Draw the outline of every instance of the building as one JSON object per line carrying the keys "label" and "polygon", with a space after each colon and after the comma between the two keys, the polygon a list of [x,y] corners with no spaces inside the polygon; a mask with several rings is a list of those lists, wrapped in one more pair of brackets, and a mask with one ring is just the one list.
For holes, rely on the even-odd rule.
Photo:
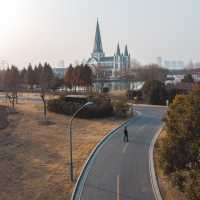
{"label": "building", "polygon": [[156,61],[156,63],[160,66],[162,66],[162,56],[161,58],[160,56],[156,58],[157,63]]}
{"label": "building", "polygon": [[53,68],[53,73],[54,73],[56,77],[61,78],[61,79],[64,78],[65,72],[66,72],[66,68]]}
{"label": "building", "polygon": [[112,56],[106,56],[103,49],[100,31],[99,24],[97,20],[95,39],[94,46],[91,56],[87,62],[88,65],[92,66],[93,70],[95,71],[99,70],[103,71],[104,74],[106,78],[110,79],[111,78],[115,78],[119,76],[121,75],[119,74],[126,72],[130,67],[130,53],[128,52],[128,48],[126,44],[125,49],[123,53],[121,52],[119,44],[118,43],[117,48],[115,54]]}
{"label": "building", "polygon": [[162,65],[164,67],[168,69],[183,69],[185,66],[184,61],[176,60],[165,60]]}
{"label": "building", "polygon": [[53,73],[54,73],[56,77],[61,78],[61,79],[64,78],[65,73],[67,69],[65,66],[65,64],[64,60],[60,60],[55,67],[54,69],[53,67]]}

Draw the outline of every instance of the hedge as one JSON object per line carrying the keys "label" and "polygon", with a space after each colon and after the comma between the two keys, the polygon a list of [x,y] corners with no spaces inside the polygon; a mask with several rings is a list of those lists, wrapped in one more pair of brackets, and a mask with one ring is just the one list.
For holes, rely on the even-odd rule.
{"label": "hedge", "polygon": [[[113,116],[113,107],[110,101],[102,100],[95,100],[95,103],[82,109],[77,115],[77,117],[84,118],[104,118]],[[73,113],[79,109],[83,104],[75,102],[70,101],[66,101],[62,98],[58,99],[48,100],[48,110],[52,112],[68,115],[73,115]]]}

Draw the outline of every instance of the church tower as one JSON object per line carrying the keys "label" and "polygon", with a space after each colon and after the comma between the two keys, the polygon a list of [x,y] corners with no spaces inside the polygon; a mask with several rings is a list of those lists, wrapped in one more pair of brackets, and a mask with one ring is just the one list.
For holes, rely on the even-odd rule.
{"label": "church tower", "polygon": [[130,67],[130,54],[128,52],[128,48],[126,44],[124,54],[124,70],[127,71]]}
{"label": "church tower", "polygon": [[94,43],[93,50],[91,54],[91,57],[88,59],[87,64],[92,68],[94,72],[97,72],[97,68],[101,69],[101,70],[104,74],[106,78],[115,78],[119,77],[125,72],[127,72],[130,67],[130,56],[127,45],[125,47],[124,51],[121,49],[119,44],[118,44],[113,56],[105,56],[103,49],[101,36],[99,24],[98,19],[96,25],[96,30]]}
{"label": "church tower", "polygon": [[101,57],[104,57],[105,55],[103,51],[101,36],[100,32],[99,23],[97,19],[96,31],[95,38],[94,46],[92,54],[92,58],[95,58],[99,61]]}

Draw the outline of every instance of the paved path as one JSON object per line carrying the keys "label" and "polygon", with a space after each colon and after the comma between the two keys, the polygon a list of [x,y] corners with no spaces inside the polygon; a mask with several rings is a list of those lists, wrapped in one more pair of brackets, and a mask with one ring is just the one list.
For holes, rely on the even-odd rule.
{"label": "paved path", "polygon": [[92,165],[81,194],[81,200],[153,200],[155,199],[151,184],[149,170],[149,150],[150,144],[154,136],[159,129],[162,123],[162,119],[166,110],[164,107],[151,107],[136,106],[135,109],[141,113],[137,118],[131,119],[128,125],[130,143],[123,143],[123,128],[120,128],[117,132],[101,149]]}

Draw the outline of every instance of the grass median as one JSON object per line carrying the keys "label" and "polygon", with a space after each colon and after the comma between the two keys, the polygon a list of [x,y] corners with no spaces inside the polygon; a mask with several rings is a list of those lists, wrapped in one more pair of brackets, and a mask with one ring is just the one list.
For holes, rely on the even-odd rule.
{"label": "grass median", "polygon": [[[42,107],[28,103],[23,103],[16,106],[18,112],[8,116],[9,123],[8,127],[0,131],[0,199],[7,200],[11,200],[15,199],[20,200],[25,200],[29,199],[38,200],[50,200],[54,199],[59,200],[65,200],[69,199],[74,185],[70,183],[69,168],[69,140],[67,128],[70,117],[53,113],[48,113],[48,118],[52,123],[46,125],[39,123],[43,117]],[[106,119],[91,120],[81,119],[75,119],[73,126],[73,137],[74,149],[73,149],[75,172],[77,178],[84,163],[90,153],[97,143],[109,132],[120,125],[124,121],[111,118]]]}

